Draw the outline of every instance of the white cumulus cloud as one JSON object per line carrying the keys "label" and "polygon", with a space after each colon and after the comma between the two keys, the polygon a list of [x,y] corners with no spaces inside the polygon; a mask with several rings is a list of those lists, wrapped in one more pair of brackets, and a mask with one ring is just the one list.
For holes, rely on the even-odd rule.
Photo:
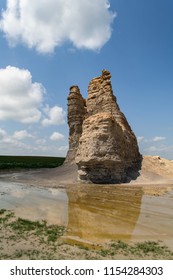
{"label": "white cumulus cloud", "polygon": [[[22,150],[29,150],[31,147],[28,145],[20,141],[24,139],[24,137],[22,139],[22,132],[20,137],[17,137],[17,130],[13,135],[8,134],[4,129],[0,128],[0,153],[3,154],[7,154],[11,152],[11,151]],[[30,134],[26,132],[28,135]],[[20,135],[20,132],[19,134],[18,136]],[[24,132],[23,135],[24,136]]]}
{"label": "white cumulus cloud", "polygon": [[3,140],[6,136],[7,135],[6,131],[0,128],[0,140]]}
{"label": "white cumulus cloud", "polygon": [[43,99],[43,95],[45,90],[42,85],[43,84],[37,83],[33,83],[31,74],[28,70],[16,68],[17,67],[8,66],[5,68],[0,70],[0,120],[13,120],[18,121],[22,123],[35,123],[39,121],[41,117],[41,113],[39,109]]}
{"label": "white cumulus cloud", "polygon": [[144,137],[142,136],[138,136],[137,139],[138,143],[142,142],[144,139]]}
{"label": "white cumulus cloud", "polygon": [[55,106],[51,108],[50,109],[48,105],[45,109],[45,112],[47,116],[47,118],[44,118],[42,122],[42,124],[43,126],[56,125],[64,124],[65,122],[65,116],[66,116],[65,112],[62,107]]}
{"label": "white cumulus cloud", "polygon": [[50,53],[54,51],[55,47],[60,46],[67,41],[71,42],[76,48],[85,48],[93,50],[98,50],[110,39],[112,31],[111,25],[116,14],[110,11],[110,4],[108,0],[29,0],[7,0],[7,5],[6,10],[2,11],[0,23],[0,28],[5,34],[7,39],[11,45],[15,45],[18,43],[24,43],[30,48],[35,48],[38,52],[45,53]]}
{"label": "white cumulus cloud", "polygon": [[13,139],[14,138],[18,140],[22,140],[28,138],[33,138],[33,136],[25,130],[21,130],[19,131],[15,131],[13,135]]}
{"label": "white cumulus cloud", "polygon": [[155,137],[151,140],[154,141],[154,142],[166,140],[166,137],[158,136]]}
{"label": "white cumulus cloud", "polygon": [[64,135],[62,135],[62,134],[58,132],[54,132],[50,137],[50,139],[54,141],[58,141],[64,139]]}

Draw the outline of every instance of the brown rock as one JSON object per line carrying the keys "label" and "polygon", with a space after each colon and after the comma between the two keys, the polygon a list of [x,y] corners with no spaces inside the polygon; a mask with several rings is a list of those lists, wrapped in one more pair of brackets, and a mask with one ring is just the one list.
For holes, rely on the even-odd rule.
{"label": "brown rock", "polygon": [[79,86],[73,86],[70,88],[70,92],[68,98],[68,115],[69,135],[69,149],[66,158],[65,163],[69,163],[71,164],[75,162],[75,159],[80,137],[82,132],[82,125],[84,117],[86,113],[85,103],[85,99],[82,96],[78,87]]}
{"label": "brown rock", "polygon": [[[110,80],[111,76],[109,72],[103,69],[101,76],[93,79],[91,81],[88,88],[88,98],[86,101],[86,109],[85,107],[85,103],[81,96],[74,100],[73,99],[73,107],[70,95],[69,97],[69,107],[68,119],[70,130],[70,149],[67,158],[73,161],[75,156],[75,161],[78,167],[78,180],[96,183],[117,183],[129,180],[129,171],[133,171],[139,169],[140,157],[136,138],[123,114],[120,110],[113,93]],[[74,111],[72,107],[76,108],[76,114],[74,118]],[[75,124],[76,130],[72,132],[72,128]],[[72,147],[74,151],[72,153]],[[77,130],[77,125],[79,126]],[[79,106],[80,112],[78,109]]]}

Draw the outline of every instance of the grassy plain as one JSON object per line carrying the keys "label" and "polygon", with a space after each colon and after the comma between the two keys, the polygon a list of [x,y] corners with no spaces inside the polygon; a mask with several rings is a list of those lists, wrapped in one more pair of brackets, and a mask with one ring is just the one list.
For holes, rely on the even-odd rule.
{"label": "grassy plain", "polygon": [[3,169],[27,169],[47,168],[53,168],[62,165],[65,159],[64,157],[53,157],[35,156],[0,156],[0,170]]}

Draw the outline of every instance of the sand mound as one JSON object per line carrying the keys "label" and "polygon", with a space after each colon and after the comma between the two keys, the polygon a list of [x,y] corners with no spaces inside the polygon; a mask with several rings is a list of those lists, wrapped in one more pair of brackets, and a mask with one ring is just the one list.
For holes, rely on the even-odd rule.
{"label": "sand mound", "polygon": [[135,181],[133,179],[133,183],[151,183],[149,184],[156,183],[173,183],[173,161],[168,160],[160,157],[158,156],[143,156],[142,164],[141,168],[140,175]]}

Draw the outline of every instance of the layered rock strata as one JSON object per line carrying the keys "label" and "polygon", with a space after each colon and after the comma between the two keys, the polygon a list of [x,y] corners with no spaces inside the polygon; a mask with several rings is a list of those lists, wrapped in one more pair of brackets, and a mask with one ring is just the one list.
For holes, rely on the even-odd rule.
{"label": "layered rock strata", "polygon": [[84,98],[83,98],[81,94],[78,86],[71,86],[70,88],[70,92],[68,98],[68,115],[69,135],[69,149],[66,158],[65,163],[70,163],[70,164],[75,162],[76,154],[78,147],[80,138],[82,133],[82,126],[84,117],[86,113],[86,102]]}
{"label": "layered rock strata", "polygon": [[88,88],[88,97],[86,100],[86,108],[85,103],[77,87],[72,87],[68,100],[68,121],[70,130],[69,145],[69,151],[67,157],[67,161],[76,162],[78,169],[78,180],[96,183],[118,183],[128,181],[130,172],[135,171],[139,168],[140,160],[140,156],[136,138],[124,115],[120,110],[115,97],[113,93],[110,79],[112,75],[104,69],[101,76],[93,79],[91,81]]}

